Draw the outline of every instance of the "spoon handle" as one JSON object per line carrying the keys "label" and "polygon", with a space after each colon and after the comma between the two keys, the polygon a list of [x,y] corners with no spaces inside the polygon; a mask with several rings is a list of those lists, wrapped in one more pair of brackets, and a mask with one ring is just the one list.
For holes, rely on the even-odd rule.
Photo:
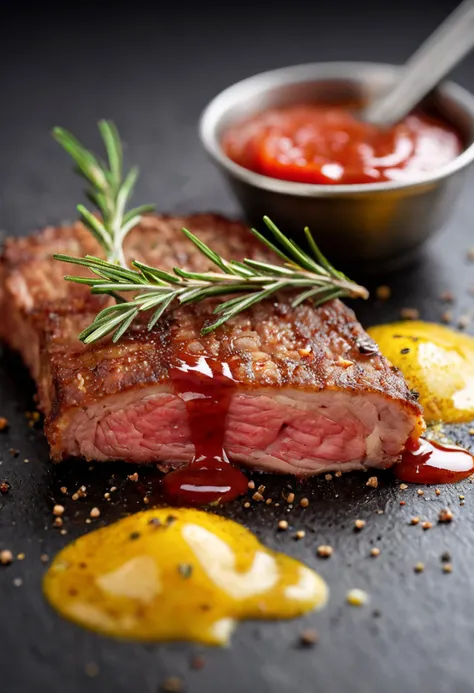
{"label": "spoon handle", "polygon": [[398,83],[389,93],[376,100],[366,108],[363,114],[364,120],[380,125],[387,125],[397,122],[415,107],[421,100],[474,46],[474,0],[465,0],[456,9],[431,35],[412,56],[405,65]]}

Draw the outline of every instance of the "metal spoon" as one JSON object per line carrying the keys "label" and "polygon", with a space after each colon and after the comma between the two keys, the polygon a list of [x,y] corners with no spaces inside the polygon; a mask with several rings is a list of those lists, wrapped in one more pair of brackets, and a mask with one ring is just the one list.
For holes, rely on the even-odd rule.
{"label": "metal spoon", "polygon": [[363,120],[384,126],[397,122],[415,107],[430,90],[435,87],[448,72],[474,47],[474,0],[465,0],[457,8],[431,35],[410,58],[404,67],[400,79],[390,91],[370,104],[362,113]]}

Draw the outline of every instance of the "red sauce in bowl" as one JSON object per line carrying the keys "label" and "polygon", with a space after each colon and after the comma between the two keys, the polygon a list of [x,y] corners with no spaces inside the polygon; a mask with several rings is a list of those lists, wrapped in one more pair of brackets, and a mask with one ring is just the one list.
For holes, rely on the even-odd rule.
{"label": "red sauce in bowl", "polygon": [[223,150],[233,161],[250,170],[273,178],[296,182],[326,185],[372,183],[390,180],[409,182],[443,166],[457,157],[463,149],[460,135],[449,123],[420,111],[412,113],[399,123],[386,129],[359,121],[347,107],[320,104],[316,105],[298,105],[265,111],[230,128],[224,135],[222,142]]}

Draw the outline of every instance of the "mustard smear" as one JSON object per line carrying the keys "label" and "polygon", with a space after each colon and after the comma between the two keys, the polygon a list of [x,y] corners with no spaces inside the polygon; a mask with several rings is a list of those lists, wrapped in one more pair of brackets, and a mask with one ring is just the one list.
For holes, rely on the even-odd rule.
{"label": "mustard smear", "polygon": [[474,419],[474,338],[440,325],[419,321],[407,321],[372,327],[367,331],[378,344],[382,353],[396,366],[401,370],[409,386],[419,392],[425,419],[428,423],[436,422],[455,423]]}
{"label": "mustard smear", "polygon": [[252,618],[263,619],[292,618],[325,604],[328,592],[327,586],[320,576],[296,560],[265,548],[252,533],[236,522],[197,510],[161,508],[136,514],[82,537],[61,551],[45,576],[44,592],[51,605],[67,618],[83,626],[111,636],[148,641],[190,640],[215,645],[227,645],[237,621]]}

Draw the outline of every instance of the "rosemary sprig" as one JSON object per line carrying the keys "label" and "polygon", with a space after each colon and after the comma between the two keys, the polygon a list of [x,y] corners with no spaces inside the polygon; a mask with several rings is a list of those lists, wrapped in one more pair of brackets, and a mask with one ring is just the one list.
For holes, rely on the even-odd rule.
{"label": "rosemary sprig", "polygon": [[[151,311],[147,329],[151,330],[171,304],[186,304],[224,295],[234,295],[214,308],[216,320],[203,328],[202,334],[210,333],[234,316],[275,293],[286,290],[298,291],[291,305],[296,306],[310,298],[315,306],[337,297],[368,297],[367,290],[353,282],[331,265],[318,248],[308,228],[305,233],[312,256],[283,234],[267,216],[264,221],[275,242],[271,241],[254,229],[252,233],[285,263],[280,265],[245,258],[242,262],[222,258],[196,236],[186,229],[182,231],[199,251],[217,267],[217,272],[190,272],[176,267],[169,272],[135,261],[130,269],[90,256],[76,258],[64,255],[55,255],[55,259],[89,268],[96,277],[65,276],[66,280],[90,286],[92,294],[107,294],[113,296],[117,303],[102,310],[93,321],[78,337],[88,345],[112,332],[114,343],[120,339],[140,313]],[[121,294],[134,291],[133,299],[126,301]]]}
{"label": "rosemary sprig", "polygon": [[123,242],[129,231],[139,223],[142,214],[154,209],[154,205],[143,205],[126,212],[127,203],[132,194],[138,175],[138,167],[133,167],[122,181],[123,161],[121,139],[115,126],[111,121],[101,120],[98,125],[108,155],[108,166],[89,151],[69,132],[59,126],[53,129],[53,136],[74,160],[77,166],[77,171],[90,185],[87,195],[100,211],[101,218],[96,217],[81,203],[77,208],[84,223],[104,249],[109,262],[126,267],[123,249]]}
{"label": "rosemary sprig", "polygon": [[[134,166],[122,181],[122,146],[118,132],[112,121],[99,121],[99,129],[108,155],[108,165],[87,150],[73,135],[61,128],[54,128],[53,136],[73,158],[79,172],[89,184],[88,196],[100,211],[101,218],[97,217],[81,204],[77,208],[83,221],[105,251],[107,260],[91,256],[76,258],[65,255],[54,255],[56,259],[88,268],[95,277],[65,276],[66,280],[90,286],[92,294],[108,294],[117,302],[101,311],[79,337],[84,343],[91,343],[113,332],[113,342],[120,339],[140,313],[152,312],[147,329],[151,330],[171,304],[186,304],[224,295],[232,296],[214,309],[216,320],[202,329],[203,334],[213,331],[237,314],[277,292],[290,289],[294,291],[293,307],[310,298],[316,306],[337,297],[367,297],[367,290],[353,282],[332,266],[319,250],[308,228],[304,230],[311,255],[284,235],[267,216],[264,221],[273,238],[274,242],[253,229],[253,234],[285,263],[280,265],[249,259],[238,261],[224,259],[188,230],[182,229],[185,235],[208,260],[216,266],[218,271],[191,272],[175,267],[171,273],[134,260],[131,269],[127,267],[122,246],[126,235],[140,220],[141,214],[153,209],[153,205],[144,205],[126,212],[127,203],[132,193],[139,171]],[[122,294],[133,292],[131,300],[126,300]]]}

